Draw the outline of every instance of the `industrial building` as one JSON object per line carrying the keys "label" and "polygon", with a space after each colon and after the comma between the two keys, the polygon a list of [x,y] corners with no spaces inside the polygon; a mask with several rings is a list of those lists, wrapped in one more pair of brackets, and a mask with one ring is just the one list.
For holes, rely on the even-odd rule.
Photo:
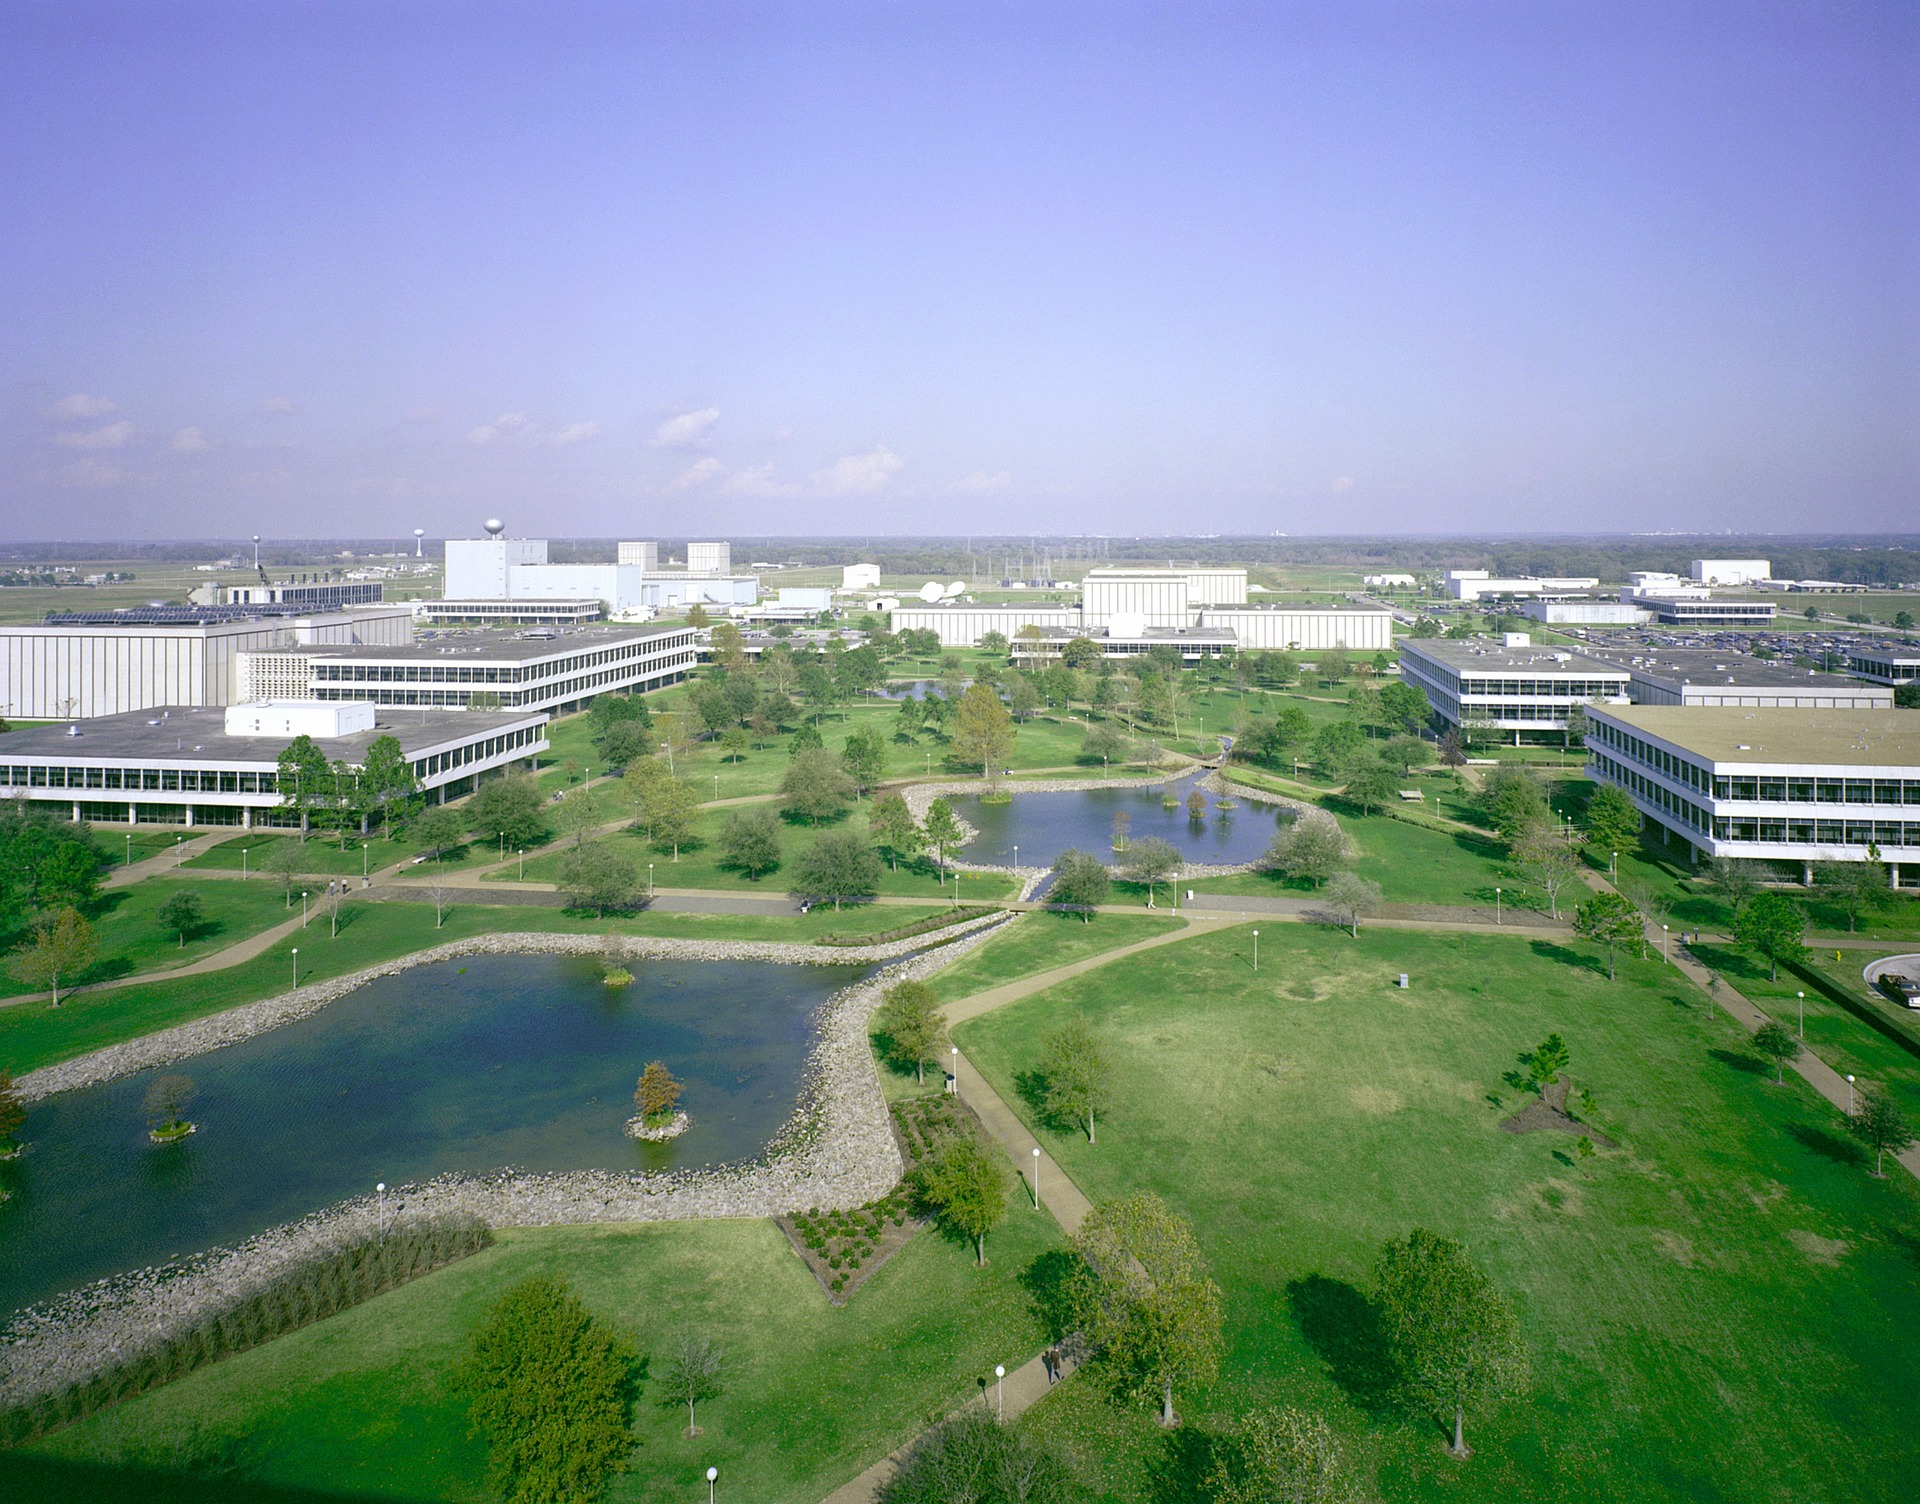
{"label": "industrial building", "polygon": [[424,792],[437,802],[469,792],[480,775],[508,768],[547,749],[545,714],[429,711],[378,712],[370,704],[322,705],[310,701],[224,708],[163,707],[55,726],[20,729],[5,737],[0,756],[0,797],[53,806],[74,820],[128,824],[259,827],[298,825],[298,817],[284,807],[277,782],[278,758],[295,735],[311,735],[331,761],[358,766],[376,737],[390,734],[399,742]]}
{"label": "industrial building", "polygon": [[441,600],[416,602],[413,607],[416,618],[427,623],[450,625],[492,625],[570,627],[588,624],[605,618],[605,608],[600,600],[555,600],[514,599],[510,600]]}
{"label": "industrial building", "polygon": [[1799,667],[1785,660],[1762,658],[1721,649],[1643,647],[1584,647],[1582,656],[1626,668],[1632,676],[1628,692],[1634,704],[1730,707],[1789,707],[1830,710],[1891,709],[1892,689],[1862,684],[1845,676]]}
{"label": "industrial building", "polygon": [[881,573],[878,564],[860,563],[843,566],[841,589],[845,591],[879,590]]}
{"label": "industrial building", "polygon": [[1828,712],[1782,708],[1735,709],[1646,706],[1594,709],[1587,739],[1589,773],[1597,780],[1621,787],[1666,839],[1688,843],[1694,856],[1730,856],[1797,865],[1805,881],[1815,861],[1869,860],[1874,848],[1899,887],[1903,866],[1920,862],[1920,710]]}
{"label": "industrial building", "polygon": [[1028,627],[1010,641],[1012,662],[1021,667],[1043,666],[1060,659],[1068,643],[1086,636],[1094,643],[1103,658],[1141,657],[1157,646],[1173,647],[1187,663],[1236,651],[1238,644],[1233,632],[1221,629],[1149,627],[1142,625],[1129,629],[1126,623],[1118,623],[1090,636],[1074,628]]}
{"label": "industrial building", "polygon": [[244,654],[369,645],[400,648],[413,639],[413,615],[408,605],[394,604],[315,613],[293,605],[162,606],[107,612],[53,613],[42,623],[0,626],[0,716],[29,720],[95,718],[166,706],[221,707],[244,699],[239,661]]}
{"label": "industrial building", "polygon": [[1691,562],[1691,580],[1702,585],[1744,586],[1765,583],[1771,579],[1771,567],[1769,559],[1696,559]]}
{"label": "industrial building", "polygon": [[[590,627],[571,632],[539,631],[511,637],[480,633],[422,640],[401,648],[367,647],[282,657],[304,660],[309,697],[319,700],[452,708],[490,708],[557,713],[580,708],[597,694],[651,690],[680,680],[697,665],[696,629],[679,625],[658,627]],[[250,673],[272,672],[287,678],[299,676],[303,664],[292,662],[249,669]]]}
{"label": "industrial building", "polygon": [[1197,613],[1195,628],[1229,632],[1242,650],[1279,649],[1313,652],[1339,646],[1358,653],[1390,650],[1393,645],[1393,614],[1386,609],[1354,605],[1301,606],[1293,605],[1208,606]]}
{"label": "industrial building", "polygon": [[1600,703],[1627,705],[1632,675],[1629,669],[1578,653],[1530,645],[1525,634],[1513,633],[1502,644],[1486,639],[1407,639],[1398,646],[1403,680],[1424,690],[1435,713],[1451,727],[1483,726],[1511,734],[1517,746],[1524,736],[1565,736],[1572,710]]}
{"label": "industrial building", "polygon": [[1523,596],[1558,595],[1593,589],[1599,584],[1597,577],[1493,577],[1487,570],[1453,570],[1446,573],[1445,582],[1446,591],[1457,600],[1469,602],[1492,596]]}
{"label": "industrial building", "polygon": [[443,600],[429,604],[436,613],[454,617],[484,601],[598,602],[608,616],[644,618],[659,612],[676,613],[697,604],[725,609],[758,601],[758,579],[727,573],[728,544],[689,544],[689,568],[683,571],[659,570],[644,561],[657,558],[657,545],[644,543],[620,548],[634,562],[557,564],[549,562],[546,540],[506,538],[503,523],[489,518],[484,539],[448,539]]}
{"label": "industrial building", "polygon": [[935,633],[943,647],[968,647],[976,645],[985,634],[995,631],[1011,640],[1023,627],[1031,625],[1042,628],[1067,627],[1079,633],[1083,623],[1078,605],[1002,605],[961,601],[929,603],[908,598],[890,614],[893,631],[929,630]]}
{"label": "industrial building", "polygon": [[384,598],[384,585],[379,582],[315,580],[229,585],[210,583],[197,586],[187,595],[189,603],[201,605],[287,605],[313,611],[334,611],[354,606],[381,604]]}
{"label": "industrial building", "polygon": [[1615,601],[1593,598],[1537,598],[1519,602],[1515,608],[1518,614],[1546,625],[1638,625],[1651,622],[1652,612],[1626,600]]}
{"label": "industrial building", "polygon": [[1763,627],[1771,625],[1777,613],[1777,605],[1769,601],[1723,599],[1703,593],[1688,592],[1684,594],[1645,594],[1635,598],[1635,603],[1649,612],[1660,624],[1685,627]]}

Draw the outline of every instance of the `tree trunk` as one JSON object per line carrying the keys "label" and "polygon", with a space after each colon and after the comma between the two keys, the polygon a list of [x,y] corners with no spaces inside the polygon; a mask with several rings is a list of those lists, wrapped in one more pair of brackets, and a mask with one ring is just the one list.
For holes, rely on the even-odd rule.
{"label": "tree trunk", "polygon": [[1463,1407],[1456,1404],[1453,1431],[1453,1437],[1450,1450],[1455,1457],[1464,1457],[1470,1454],[1464,1441],[1463,1428]]}
{"label": "tree trunk", "polygon": [[1170,1378],[1163,1383],[1163,1402],[1160,1419],[1161,1427],[1170,1428],[1178,1423],[1173,1407],[1173,1395],[1172,1382]]}
{"label": "tree trunk", "polygon": [[984,1267],[986,1263],[984,1251],[984,1233],[976,1236],[977,1266]]}
{"label": "tree trunk", "polygon": [[1095,1116],[1092,1110],[1088,1111],[1087,1118],[1087,1128],[1090,1144],[1097,1143],[1096,1133]]}

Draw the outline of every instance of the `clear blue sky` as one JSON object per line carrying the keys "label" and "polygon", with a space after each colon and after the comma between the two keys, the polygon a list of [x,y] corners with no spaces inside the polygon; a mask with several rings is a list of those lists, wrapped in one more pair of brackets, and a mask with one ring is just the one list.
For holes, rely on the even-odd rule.
{"label": "clear blue sky", "polygon": [[1920,6],[1902,4],[1343,3],[1290,5],[972,3],[535,5],[2,3],[0,56],[0,536],[17,539],[470,532],[490,512],[529,535],[813,532],[1904,529],[1920,523]]}

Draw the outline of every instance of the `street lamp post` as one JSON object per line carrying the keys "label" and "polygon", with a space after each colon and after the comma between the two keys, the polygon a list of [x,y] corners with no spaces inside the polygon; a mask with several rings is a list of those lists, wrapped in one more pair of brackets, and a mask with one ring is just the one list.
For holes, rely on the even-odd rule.
{"label": "street lamp post", "polygon": [[1610,880],[1617,882],[1617,859],[1618,853],[1615,851],[1610,853]]}
{"label": "street lamp post", "polygon": [[132,834],[130,831],[126,833],[126,865],[130,867],[132,863],[131,850],[131,844]]}
{"label": "street lamp post", "polygon": [[1252,931],[1253,945],[1253,970],[1257,972],[1258,968],[1258,942],[1259,932],[1256,926]]}
{"label": "street lamp post", "polygon": [[519,848],[517,853],[518,857],[518,869],[517,880],[524,881],[524,848]]}
{"label": "street lamp post", "polygon": [[1004,1420],[1004,1379],[1006,1370],[1004,1364],[997,1364],[995,1368],[996,1386],[996,1404],[997,1416],[1000,1420]]}
{"label": "street lamp post", "polygon": [[710,1466],[706,1471],[706,1478],[709,1484],[709,1496],[710,1504],[714,1504],[715,1488],[717,1477],[717,1467]]}
{"label": "street lamp post", "polygon": [[243,848],[243,880],[247,880],[248,876],[248,859],[250,852],[250,848]]}
{"label": "street lamp post", "polygon": [[654,895],[654,863],[648,863],[648,897],[651,899]]}
{"label": "street lamp post", "polygon": [[1797,991],[1796,996],[1798,1004],[1799,1023],[1798,1032],[1800,1038],[1804,1041],[1804,991]]}
{"label": "street lamp post", "polygon": [[958,1060],[959,1052],[957,1046],[951,1047],[953,1087],[953,1091],[956,1097],[960,1097],[960,1082]]}
{"label": "street lamp post", "polygon": [[1669,925],[1662,923],[1662,942],[1663,962],[1669,960]]}
{"label": "street lamp post", "polygon": [[377,1207],[381,1240],[384,1241],[387,1229],[385,1196],[386,1186],[384,1182],[376,1183]]}
{"label": "street lamp post", "polygon": [[308,901],[309,895],[307,891],[303,889],[302,898],[303,902],[302,915],[302,928],[306,927],[308,915]]}
{"label": "street lamp post", "polygon": [[718,797],[718,775],[716,771],[713,775],[714,795],[714,799],[717,803]]}
{"label": "street lamp post", "polygon": [[292,984],[296,989],[298,985],[298,968],[297,959],[299,952],[297,947],[292,948]]}
{"label": "street lamp post", "polygon": [[1849,1117],[1853,1116],[1855,1111],[1854,1092],[1855,1076],[1849,1073],[1845,1078],[1849,1088],[1848,1103],[1848,1113]]}
{"label": "street lamp post", "polygon": [[363,881],[368,877],[368,867],[370,842],[363,841]]}
{"label": "street lamp post", "polygon": [[1501,901],[1501,895],[1502,891],[1500,887],[1496,886],[1494,891],[1496,896],[1496,925],[1500,924],[1502,916]]}
{"label": "street lamp post", "polygon": [[1033,1162],[1033,1189],[1035,1208],[1037,1212],[1042,1210],[1040,1186],[1040,1165],[1041,1151],[1037,1145],[1031,1151]]}

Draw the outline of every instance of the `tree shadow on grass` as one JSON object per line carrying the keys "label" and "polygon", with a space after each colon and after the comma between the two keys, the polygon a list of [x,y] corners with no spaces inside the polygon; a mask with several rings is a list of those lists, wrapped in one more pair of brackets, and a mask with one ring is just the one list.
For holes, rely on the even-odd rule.
{"label": "tree shadow on grass", "polygon": [[1807,1150],[1836,1164],[1856,1167],[1866,1164],[1868,1156],[1861,1147],[1811,1124],[1794,1123],[1787,1126],[1787,1132]]}
{"label": "tree shadow on grass", "polygon": [[1208,1482],[1222,1448],[1222,1438],[1197,1425],[1184,1425],[1165,1434],[1150,1452],[1146,1462],[1147,1497],[1155,1504],[1190,1504],[1210,1497]]}
{"label": "tree shadow on grass", "polygon": [[1766,1062],[1751,1054],[1718,1048],[1714,1048],[1707,1053],[1731,1069],[1744,1073],[1771,1077],[1772,1069]]}
{"label": "tree shadow on grass", "polygon": [[1033,1301],[1049,1343],[1058,1343],[1074,1330],[1076,1323],[1074,1277],[1081,1261],[1067,1249],[1054,1249],[1041,1254],[1031,1261],[1017,1278],[1017,1282]]}
{"label": "tree shadow on grass", "polygon": [[1329,1377],[1362,1409],[1377,1415],[1392,1409],[1394,1381],[1392,1357],[1377,1309],[1366,1295],[1346,1282],[1311,1274],[1287,1284],[1288,1303],[1305,1339],[1327,1366]]}
{"label": "tree shadow on grass", "polygon": [[1533,954],[1542,959],[1593,973],[1604,979],[1608,971],[1605,953],[1589,955],[1549,941],[1535,940],[1528,943]]}

